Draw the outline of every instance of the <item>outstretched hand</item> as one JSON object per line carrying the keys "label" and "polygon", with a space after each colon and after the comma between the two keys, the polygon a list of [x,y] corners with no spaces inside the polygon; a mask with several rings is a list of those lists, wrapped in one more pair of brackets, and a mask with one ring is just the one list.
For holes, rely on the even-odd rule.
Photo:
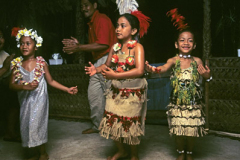
{"label": "outstretched hand", "polygon": [[72,54],[72,53],[80,51],[78,49],[79,43],[77,39],[73,37],[70,38],[72,39],[63,39],[62,44],[63,42],[64,48],[63,46],[63,51],[68,54]]}
{"label": "outstretched hand", "polygon": [[94,76],[92,75],[96,74],[97,70],[96,72],[96,68],[90,61],[89,63],[90,67],[85,66],[86,75],[87,74],[89,74],[89,76]]}
{"label": "outstretched hand", "polygon": [[74,95],[77,94],[78,90],[77,86],[73,87],[68,88],[67,92],[70,94]]}
{"label": "outstretched hand", "polygon": [[206,79],[210,78],[210,70],[206,64],[205,68],[201,63],[198,67],[198,71],[200,75]]}
{"label": "outstretched hand", "polygon": [[105,79],[116,79],[116,72],[114,72],[111,68],[107,67],[106,69],[103,69],[101,73]]}
{"label": "outstretched hand", "polygon": [[160,73],[161,69],[156,68],[155,66],[151,66],[147,60],[145,63],[145,70],[148,72],[156,73]]}

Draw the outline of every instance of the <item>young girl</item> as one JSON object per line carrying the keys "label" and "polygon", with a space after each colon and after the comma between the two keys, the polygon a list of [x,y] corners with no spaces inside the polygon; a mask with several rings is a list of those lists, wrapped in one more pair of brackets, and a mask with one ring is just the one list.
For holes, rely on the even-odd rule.
{"label": "young girl", "polygon": [[49,159],[48,155],[45,150],[45,145],[44,145],[47,141],[48,112],[49,105],[48,100],[47,83],[53,87],[64,91],[70,94],[77,94],[77,87],[68,88],[64,86],[53,80],[49,72],[48,65],[42,57],[35,57],[35,53],[38,47],[42,46],[42,38],[38,36],[36,31],[24,29],[23,30],[19,30],[16,36],[16,40],[18,41],[18,46],[23,57],[18,57],[12,61],[12,73],[11,77],[10,88],[18,91],[18,96],[21,107],[20,110],[20,125],[22,141],[22,147],[34,147],[40,153],[29,159],[44,160]]}
{"label": "young girl", "polygon": [[200,87],[198,83],[199,79],[199,74],[205,79],[210,79],[210,71],[208,67],[204,68],[203,63],[200,58],[195,57],[191,56],[193,49],[195,49],[196,45],[193,33],[189,30],[186,29],[179,32],[177,41],[175,42],[175,46],[178,50],[179,54],[172,58],[168,59],[167,63],[164,65],[156,68],[151,66],[146,61],[146,69],[151,72],[163,73],[172,68],[173,70],[172,74],[170,78],[173,89],[168,107],[168,112],[167,112],[169,123],[170,131],[170,135],[176,135],[176,139],[177,151],[179,154],[177,160],[183,160],[185,157],[185,152],[188,160],[192,160],[192,153],[194,142],[195,137],[203,136],[206,132],[204,125],[205,121],[204,119],[202,95],[200,89]]}
{"label": "young girl", "polygon": [[[106,63],[96,68],[90,63],[91,67],[85,67],[86,73],[92,75],[102,72],[104,77],[112,80],[110,89],[107,89],[106,96],[106,103],[104,116],[99,127],[100,135],[108,139],[109,137],[113,139],[119,151],[113,156],[108,158],[108,160],[115,160],[127,156],[128,154],[123,145],[123,143],[130,145],[131,151],[131,160],[138,160],[137,145],[140,145],[140,136],[144,135],[144,122],[146,113],[147,83],[146,79],[142,78],[144,71],[144,51],[143,46],[136,41],[138,33],[140,32],[140,36],[144,34],[142,29],[139,32],[139,19],[133,14],[139,11],[137,11],[130,14],[122,14],[118,20],[116,28],[116,33],[119,43],[117,43],[112,47],[107,59]],[[149,25],[145,19],[144,23]]]}

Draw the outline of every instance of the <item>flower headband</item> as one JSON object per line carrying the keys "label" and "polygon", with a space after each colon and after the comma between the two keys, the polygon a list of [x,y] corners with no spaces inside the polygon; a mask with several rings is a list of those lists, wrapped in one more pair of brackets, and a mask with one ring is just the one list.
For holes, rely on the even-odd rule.
{"label": "flower headband", "polygon": [[12,36],[15,36],[16,38],[17,43],[18,41],[17,47],[19,48],[20,46],[19,41],[22,36],[26,36],[30,37],[34,40],[36,41],[36,47],[41,47],[43,42],[43,41],[42,37],[37,35],[37,31],[35,30],[36,31],[31,31],[34,29],[27,30],[26,28],[24,29],[19,28],[15,27],[12,30]]}

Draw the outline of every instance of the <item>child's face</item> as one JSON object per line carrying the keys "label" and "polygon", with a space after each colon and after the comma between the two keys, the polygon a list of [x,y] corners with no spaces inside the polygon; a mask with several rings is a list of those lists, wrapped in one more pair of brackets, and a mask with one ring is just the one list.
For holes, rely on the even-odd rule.
{"label": "child's face", "polygon": [[116,35],[119,40],[130,40],[132,39],[132,35],[134,35],[137,31],[136,29],[132,29],[130,24],[128,20],[124,17],[120,17],[118,20],[115,32],[116,32]]}
{"label": "child's face", "polygon": [[196,45],[194,41],[194,37],[192,33],[190,32],[184,32],[180,34],[178,38],[177,42],[175,42],[175,47],[178,48],[180,54],[191,54],[191,52],[194,48],[195,50]]}
{"label": "child's face", "polygon": [[20,50],[23,56],[34,56],[35,52],[37,49],[35,42],[31,37],[27,36],[22,36],[20,40]]}
{"label": "child's face", "polygon": [[3,50],[4,45],[5,41],[5,39],[4,39],[2,31],[0,31],[0,51]]}

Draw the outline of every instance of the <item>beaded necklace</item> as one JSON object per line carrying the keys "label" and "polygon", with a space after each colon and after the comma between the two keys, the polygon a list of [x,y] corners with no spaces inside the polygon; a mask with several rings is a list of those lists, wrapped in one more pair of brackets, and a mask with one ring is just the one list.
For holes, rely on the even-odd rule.
{"label": "beaded necklace", "polygon": [[196,88],[195,84],[197,81],[199,77],[199,75],[197,69],[197,65],[196,61],[193,60],[190,65],[192,69],[192,75],[191,73],[192,78],[190,80],[189,86],[183,86],[180,84],[179,83],[179,77],[181,72],[180,63],[180,59],[177,59],[176,62],[175,66],[173,69],[173,76],[171,79],[171,84],[173,88],[173,96],[177,96],[177,105],[185,104],[189,105],[191,101],[192,100],[193,100],[196,93]]}

